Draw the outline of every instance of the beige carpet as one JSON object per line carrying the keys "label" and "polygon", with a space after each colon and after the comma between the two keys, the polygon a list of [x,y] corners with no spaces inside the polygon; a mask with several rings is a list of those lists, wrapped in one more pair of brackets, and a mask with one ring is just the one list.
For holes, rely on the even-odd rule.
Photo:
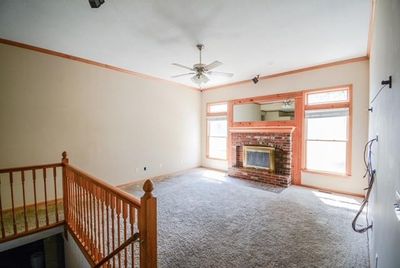
{"label": "beige carpet", "polygon": [[[2,213],[5,232],[6,237],[14,234],[13,223],[13,219],[12,210],[8,210]],[[21,233],[25,231],[25,226],[24,211],[21,207],[15,209],[15,216],[17,231],[17,233]],[[31,205],[27,207],[26,212],[28,231],[31,230],[36,229],[35,207]],[[44,204],[37,205],[38,217],[38,227],[46,226],[46,210]],[[54,201],[49,201],[48,206],[48,212],[49,224],[56,223],[55,205]],[[63,205],[61,201],[58,201],[57,208],[59,217],[59,221],[64,219],[63,210]],[[1,229],[1,222],[0,227]],[[1,231],[0,236],[1,238]]]}
{"label": "beige carpet", "polygon": [[[184,175],[156,182],[155,191],[158,201],[159,267],[369,267],[366,234],[359,234],[352,231],[351,222],[356,212],[360,200],[354,197],[333,195],[298,187],[291,187],[284,190],[261,184],[225,177],[220,173],[203,169],[198,169]],[[124,189],[138,196],[142,194],[140,187],[135,185]]]}

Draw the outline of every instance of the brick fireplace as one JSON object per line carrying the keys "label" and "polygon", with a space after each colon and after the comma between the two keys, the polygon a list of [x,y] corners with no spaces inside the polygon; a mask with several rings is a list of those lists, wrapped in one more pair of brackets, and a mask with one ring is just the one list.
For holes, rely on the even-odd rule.
{"label": "brick fireplace", "polygon": [[[292,182],[292,153],[293,129],[289,128],[284,130],[280,129],[276,130],[271,129],[263,130],[252,129],[236,131],[232,130],[230,134],[230,162],[228,172],[230,176],[253,180],[284,187],[288,187]],[[248,167],[244,167],[243,146],[258,146],[261,148],[269,147],[274,149],[274,170],[269,170],[261,168]]]}

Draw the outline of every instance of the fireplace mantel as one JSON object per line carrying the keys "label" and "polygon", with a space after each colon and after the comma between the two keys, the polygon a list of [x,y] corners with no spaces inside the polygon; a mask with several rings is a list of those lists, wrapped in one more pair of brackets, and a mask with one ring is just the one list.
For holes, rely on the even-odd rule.
{"label": "fireplace mantel", "polygon": [[264,126],[262,127],[230,127],[229,130],[230,133],[290,133],[290,134],[294,132],[295,128],[294,126]]}

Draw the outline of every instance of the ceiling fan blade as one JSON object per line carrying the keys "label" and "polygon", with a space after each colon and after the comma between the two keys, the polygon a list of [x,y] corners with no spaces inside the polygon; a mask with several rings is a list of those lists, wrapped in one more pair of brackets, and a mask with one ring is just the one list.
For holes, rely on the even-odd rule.
{"label": "ceiling fan blade", "polygon": [[235,74],[231,73],[221,72],[214,71],[210,71],[206,73],[210,75],[215,75],[227,77],[231,77]]}
{"label": "ceiling fan blade", "polygon": [[190,67],[185,66],[177,63],[173,63],[171,64],[182,68],[183,68],[193,71],[194,71],[194,69]]}
{"label": "ceiling fan blade", "polygon": [[188,73],[182,74],[171,76],[171,78],[175,78],[183,76],[195,74],[194,72],[192,72]]}
{"label": "ceiling fan blade", "polygon": [[204,68],[208,71],[217,67],[223,64],[224,63],[217,61],[215,61],[205,66]]}

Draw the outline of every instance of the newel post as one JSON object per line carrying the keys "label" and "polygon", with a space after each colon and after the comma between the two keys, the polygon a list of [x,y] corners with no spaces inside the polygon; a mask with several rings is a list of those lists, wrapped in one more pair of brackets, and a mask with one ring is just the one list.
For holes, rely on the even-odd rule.
{"label": "newel post", "polygon": [[68,160],[66,151],[65,150],[62,154],[62,162],[61,160],[62,166],[62,172],[63,192],[63,199],[64,219],[65,223],[64,226],[65,230],[64,231],[65,238],[68,239],[67,231],[67,227],[69,219],[68,208],[68,193],[67,176],[66,167],[70,161]]}
{"label": "newel post", "polygon": [[154,188],[152,180],[146,180],[143,186],[144,194],[141,198],[141,204],[139,218],[139,224],[140,248],[140,268],[153,268],[157,267],[157,201],[152,192]]}

